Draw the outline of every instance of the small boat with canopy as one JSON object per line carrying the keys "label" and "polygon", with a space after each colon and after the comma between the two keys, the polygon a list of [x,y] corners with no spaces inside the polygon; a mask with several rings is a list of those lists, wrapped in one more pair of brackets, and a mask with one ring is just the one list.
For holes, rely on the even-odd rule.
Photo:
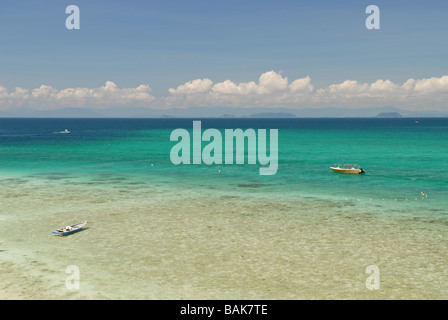
{"label": "small boat with canopy", "polygon": [[356,164],[336,164],[333,166],[329,168],[336,172],[341,173],[358,174],[362,174],[366,172],[358,165]]}

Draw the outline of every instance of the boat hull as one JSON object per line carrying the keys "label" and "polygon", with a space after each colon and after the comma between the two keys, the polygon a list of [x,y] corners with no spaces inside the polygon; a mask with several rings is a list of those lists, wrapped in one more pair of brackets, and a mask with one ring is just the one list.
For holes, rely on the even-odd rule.
{"label": "boat hull", "polygon": [[52,231],[52,235],[57,236],[65,236],[81,231],[83,228],[87,223],[85,220],[84,222],[80,223],[70,226],[71,228],[70,230],[66,230],[66,228],[59,229]]}
{"label": "boat hull", "polygon": [[335,172],[341,173],[354,174],[360,174],[365,172],[361,169],[354,169],[346,168],[348,169],[341,168],[329,167]]}

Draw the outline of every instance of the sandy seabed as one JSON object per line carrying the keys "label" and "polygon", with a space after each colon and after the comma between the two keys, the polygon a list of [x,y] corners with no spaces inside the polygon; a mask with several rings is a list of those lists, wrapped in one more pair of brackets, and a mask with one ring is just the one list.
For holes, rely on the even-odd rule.
{"label": "sandy seabed", "polygon": [[[0,198],[2,209],[0,215],[0,237],[4,242],[0,247],[0,299],[283,299],[287,300],[308,299],[446,299],[448,295],[448,220],[441,215],[434,217],[406,215],[406,207],[383,215],[388,208],[377,204],[361,205],[355,202],[314,198],[271,198],[255,189],[230,192],[173,189],[168,186],[164,189],[117,181],[113,184],[71,182],[61,187],[61,181],[29,181],[22,179],[1,180]],[[89,221],[85,230],[67,237],[55,237],[50,234],[53,229],[84,220]],[[369,290],[365,284],[370,274],[365,270],[372,265],[379,269],[379,290]],[[69,289],[65,283],[71,275],[65,272],[69,265],[79,269],[79,289]]]}

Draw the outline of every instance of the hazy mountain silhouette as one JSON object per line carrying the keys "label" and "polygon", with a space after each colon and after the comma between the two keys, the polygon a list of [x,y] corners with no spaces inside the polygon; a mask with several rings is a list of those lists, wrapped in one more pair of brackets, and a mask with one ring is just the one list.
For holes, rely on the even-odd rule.
{"label": "hazy mountain silhouette", "polygon": [[297,117],[301,118],[350,117],[376,117],[381,114],[399,114],[403,117],[448,117],[448,112],[430,111],[410,111],[388,106],[377,108],[361,108],[357,109],[341,108],[308,108],[304,109],[282,108],[243,108],[221,107],[201,107],[179,108],[165,109],[161,110],[139,107],[125,107],[104,109],[72,108],[64,108],[52,110],[38,110],[30,108],[22,108],[0,111],[0,117],[37,118],[258,118],[292,118]]}

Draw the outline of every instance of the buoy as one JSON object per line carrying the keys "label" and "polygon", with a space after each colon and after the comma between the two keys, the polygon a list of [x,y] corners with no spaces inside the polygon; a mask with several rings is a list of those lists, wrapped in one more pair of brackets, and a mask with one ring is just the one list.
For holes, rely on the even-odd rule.
{"label": "buoy", "polygon": [[421,191],[421,195],[424,195],[423,191],[422,193]]}

